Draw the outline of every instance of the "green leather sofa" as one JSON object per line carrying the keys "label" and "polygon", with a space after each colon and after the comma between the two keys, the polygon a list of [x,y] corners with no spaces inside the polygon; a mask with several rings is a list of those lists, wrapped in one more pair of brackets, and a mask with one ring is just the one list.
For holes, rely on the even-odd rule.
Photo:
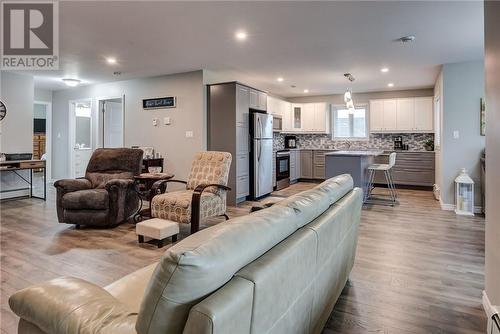
{"label": "green leather sofa", "polygon": [[16,293],[9,298],[10,307],[21,319],[18,332],[34,334],[102,333],[125,334],[167,334],[312,333],[321,332],[347,280],[354,262],[362,202],[362,191],[358,188],[353,189],[353,181],[349,175],[342,175],[325,181],[314,188],[282,200],[271,207],[245,216],[232,219],[191,235],[166,251],[160,261],[131,274],[104,288],[77,278],[65,277],[29,287]]}

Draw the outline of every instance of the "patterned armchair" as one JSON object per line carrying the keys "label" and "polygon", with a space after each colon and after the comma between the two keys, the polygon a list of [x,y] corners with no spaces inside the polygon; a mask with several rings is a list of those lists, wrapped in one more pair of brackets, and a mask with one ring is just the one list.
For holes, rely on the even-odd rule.
{"label": "patterned armchair", "polygon": [[[224,216],[227,220],[226,209],[226,192],[231,189],[227,185],[232,158],[231,153],[223,152],[207,151],[209,152],[198,152],[195,156],[192,164],[190,173],[187,181],[173,180],[165,180],[157,181],[153,186],[152,190],[156,195],[152,198],[151,209],[151,217],[165,219],[186,224],[191,224],[191,234],[198,232],[201,219],[218,216]],[[167,183],[175,182],[186,184],[186,190],[170,192],[165,192]]]}

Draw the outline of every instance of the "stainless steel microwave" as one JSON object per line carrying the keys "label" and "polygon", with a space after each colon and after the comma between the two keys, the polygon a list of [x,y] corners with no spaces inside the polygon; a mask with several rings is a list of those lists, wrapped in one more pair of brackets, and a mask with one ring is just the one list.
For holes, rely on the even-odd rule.
{"label": "stainless steel microwave", "polygon": [[279,115],[273,115],[273,132],[281,132],[283,129],[283,120],[281,116]]}

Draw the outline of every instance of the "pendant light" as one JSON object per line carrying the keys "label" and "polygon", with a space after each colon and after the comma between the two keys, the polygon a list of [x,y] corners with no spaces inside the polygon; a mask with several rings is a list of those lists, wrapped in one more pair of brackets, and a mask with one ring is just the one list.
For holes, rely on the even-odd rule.
{"label": "pendant light", "polygon": [[[344,101],[347,109],[350,115],[354,114],[355,110],[355,109],[352,97],[352,92],[350,88],[348,88],[344,94]],[[345,77],[352,83],[355,79],[352,74],[348,73],[345,73],[344,76]]]}

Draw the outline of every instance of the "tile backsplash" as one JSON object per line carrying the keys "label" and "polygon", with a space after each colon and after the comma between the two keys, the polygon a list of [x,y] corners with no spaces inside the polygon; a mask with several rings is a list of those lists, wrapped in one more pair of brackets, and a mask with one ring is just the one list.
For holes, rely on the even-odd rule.
{"label": "tile backsplash", "polygon": [[[430,133],[383,134],[373,133],[375,134],[370,134],[369,140],[359,141],[350,140],[351,145],[350,149],[381,149],[388,150],[393,149],[393,136],[402,136],[404,144],[408,144],[410,151],[416,151],[425,150],[425,142],[429,139],[434,140],[434,134]],[[294,134],[297,138],[297,146],[300,148],[323,149],[347,149],[347,145],[341,141],[332,139],[331,135],[327,134]],[[278,133],[274,133],[274,140],[273,142],[274,150],[279,150],[284,149],[284,140],[285,134]]]}

